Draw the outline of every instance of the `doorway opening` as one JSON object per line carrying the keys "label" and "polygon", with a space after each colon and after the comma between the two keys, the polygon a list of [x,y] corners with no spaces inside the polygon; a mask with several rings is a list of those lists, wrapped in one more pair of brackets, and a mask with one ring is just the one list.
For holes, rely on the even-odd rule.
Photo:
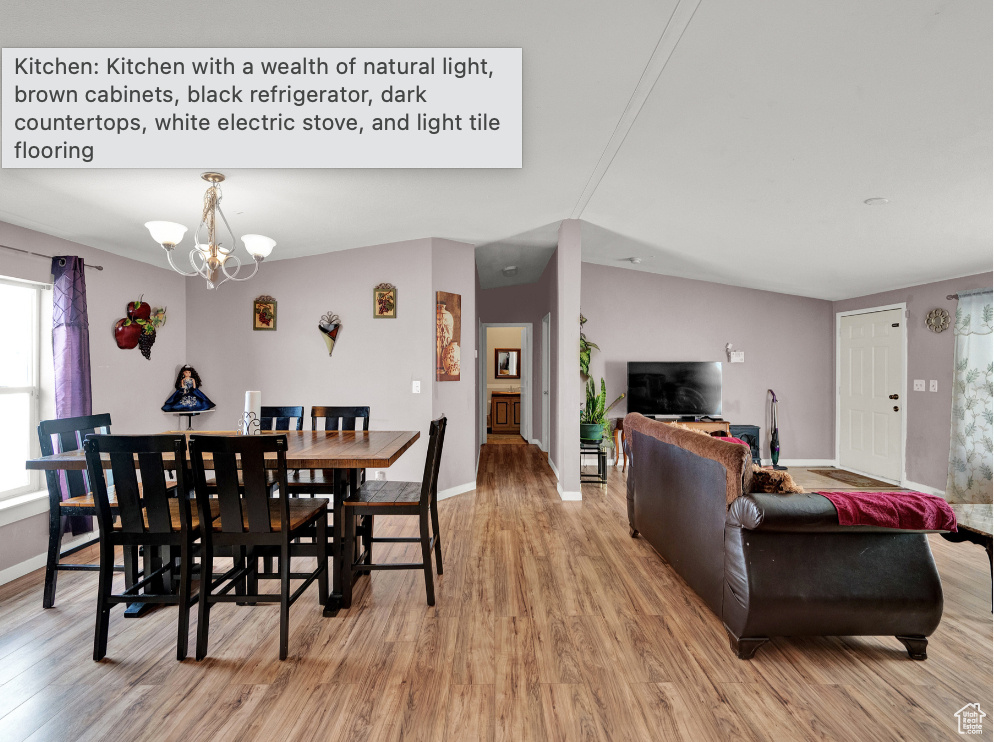
{"label": "doorway opening", "polygon": [[532,442],[532,412],[533,360],[532,343],[533,331],[531,323],[481,323],[479,348],[484,349],[479,361],[480,377],[480,400],[481,442],[491,444],[524,444]]}

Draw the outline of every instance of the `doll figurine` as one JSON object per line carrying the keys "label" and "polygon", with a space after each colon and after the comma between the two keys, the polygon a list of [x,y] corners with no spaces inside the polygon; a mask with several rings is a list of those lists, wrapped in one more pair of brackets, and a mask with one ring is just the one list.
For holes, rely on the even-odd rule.
{"label": "doll figurine", "polygon": [[175,390],[162,407],[163,412],[199,412],[214,408],[215,404],[204,394],[199,389],[202,383],[198,374],[192,366],[184,365],[179,372],[175,384]]}

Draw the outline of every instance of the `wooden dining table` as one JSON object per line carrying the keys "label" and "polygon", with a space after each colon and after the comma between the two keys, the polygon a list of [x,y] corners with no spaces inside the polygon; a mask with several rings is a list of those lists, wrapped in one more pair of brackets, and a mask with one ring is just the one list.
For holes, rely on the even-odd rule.
{"label": "wooden dining table", "polygon": [[[349,492],[349,482],[357,483],[359,470],[370,468],[389,468],[421,437],[418,431],[373,431],[262,431],[259,435],[286,435],[288,443],[286,465],[289,470],[322,470],[325,478],[333,481],[334,518],[331,529],[333,534],[332,557],[332,589],[324,611],[325,616],[335,616],[341,607],[344,581],[352,579],[352,571],[343,550],[343,535],[342,520],[343,504]],[[26,460],[26,468],[33,470],[86,470],[85,452],[76,450]],[[167,431],[171,434],[196,435],[235,435],[236,431]],[[267,454],[267,468],[277,468],[276,453]],[[204,468],[213,469],[213,463],[210,454],[204,454]],[[163,458],[167,468],[172,454],[164,454]],[[104,468],[110,468],[109,456],[104,458]],[[306,480],[302,474],[297,481]]]}

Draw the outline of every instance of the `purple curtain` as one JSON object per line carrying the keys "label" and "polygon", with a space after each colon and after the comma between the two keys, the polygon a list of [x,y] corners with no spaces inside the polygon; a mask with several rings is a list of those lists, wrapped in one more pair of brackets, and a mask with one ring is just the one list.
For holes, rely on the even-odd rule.
{"label": "purple curtain", "polygon": [[[52,260],[52,272],[54,277],[53,298],[53,334],[54,374],[56,417],[60,419],[92,414],[90,361],[86,294],[83,259],[75,256],[55,256]],[[92,517],[69,517],[67,527],[74,535],[93,530]],[[64,474],[60,476],[63,500],[67,497],[68,490]]]}

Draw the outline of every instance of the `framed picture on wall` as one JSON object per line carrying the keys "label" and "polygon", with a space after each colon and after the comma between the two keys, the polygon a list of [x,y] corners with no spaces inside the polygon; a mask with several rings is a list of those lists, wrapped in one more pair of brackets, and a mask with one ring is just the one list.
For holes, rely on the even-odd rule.
{"label": "framed picture on wall", "polygon": [[461,295],[447,292],[437,291],[436,296],[436,381],[460,381],[461,307]]}
{"label": "framed picture on wall", "polygon": [[374,318],[397,318],[397,287],[389,283],[381,283],[374,288]]}
{"label": "framed picture on wall", "polygon": [[272,296],[264,295],[255,299],[253,303],[253,330],[258,331],[275,331],[277,327],[277,302]]}
{"label": "framed picture on wall", "polygon": [[520,348],[495,348],[494,353],[494,369],[495,379],[521,379],[520,366]]}

